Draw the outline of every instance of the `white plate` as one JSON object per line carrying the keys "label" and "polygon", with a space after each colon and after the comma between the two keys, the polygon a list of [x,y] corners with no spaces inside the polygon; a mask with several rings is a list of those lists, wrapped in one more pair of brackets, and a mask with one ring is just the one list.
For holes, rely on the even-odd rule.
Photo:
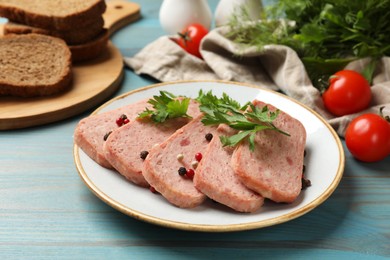
{"label": "white plate", "polygon": [[158,94],[160,90],[166,90],[177,95],[196,97],[200,88],[206,91],[212,90],[214,95],[220,96],[224,92],[243,104],[256,98],[273,105],[288,113],[302,122],[307,132],[306,156],[305,161],[307,178],[311,180],[312,186],[303,191],[296,201],[291,204],[279,204],[268,202],[258,211],[250,214],[244,213],[238,213],[222,205],[209,201],[193,209],[181,209],[170,204],[160,195],[153,194],[148,189],[139,187],[127,181],[117,172],[103,168],[93,161],[75,144],[74,151],[75,162],[80,175],[88,187],[102,200],[114,208],[132,217],[151,223],[178,229],[215,232],[246,230],[278,224],[294,219],[310,211],[326,200],[336,188],[342,176],[344,168],[344,152],[340,140],[335,132],[327,122],[315,112],[294,100],[284,95],[250,85],[239,83],[216,81],[189,81],[158,84],[132,91],[107,102],[93,113],[102,113],[137,101]]}

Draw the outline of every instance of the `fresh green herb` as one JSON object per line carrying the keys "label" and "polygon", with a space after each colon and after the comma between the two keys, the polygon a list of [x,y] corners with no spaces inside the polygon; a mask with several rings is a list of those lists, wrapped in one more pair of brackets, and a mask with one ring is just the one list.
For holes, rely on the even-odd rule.
{"label": "fresh green herb", "polygon": [[187,113],[188,106],[191,98],[184,97],[179,99],[174,95],[166,91],[160,91],[160,95],[154,95],[153,98],[148,100],[148,103],[152,105],[153,109],[147,108],[137,116],[140,118],[144,118],[149,117],[155,122],[160,123],[172,118],[183,117],[191,117]]}
{"label": "fresh green herb", "polygon": [[200,103],[200,109],[204,114],[202,121],[203,124],[208,125],[214,125],[225,124],[237,130],[241,130],[237,134],[230,136],[220,136],[221,143],[225,146],[235,146],[246,138],[248,138],[250,151],[253,151],[255,147],[255,143],[254,141],[256,133],[263,130],[272,130],[288,136],[289,134],[276,127],[273,122],[277,117],[280,112],[278,109],[276,112],[269,111],[267,105],[260,109],[252,104],[248,103],[242,106],[223,92],[222,98],[218,98],[210,92],[204,93],[201,90],[197,99]]}
{"label": "fresh green herb", "polygon": [[233,109],[236,111],[245,110],[246,108],[250,103],[251,102],[248,102],[243,106],[240,105],[240,103],[234,100],[229,96],[225,93],[222,93],[222,97],[220,98],[219,98],[212,94],[212,90],[205,93],[202,89],[199,92],[198,96],[196,99],[201,105],[201,110],[208,110],[205,112],[211,113],[213,109],[225,109],[222,107],[227,107],[226,111]]}
{"label": "fresh green herb", "polygon": [[229,35],[235,42],[248,46],[255,46],[261,49],[266,45],[273,44],[279,44],[288,46],[295,50],[303,62],[313,84],[321,90],[323,83],[327,84],[327,78],[335,72],[344,68],[349,62],[361,58],[371,58],[372,61],[362,73],[371,82],[375,66],[381,56],[390,56],[390,0],[367,0],[363,1],[349,0],[278,0],[266,8],[261,16],[266,18],[254,23],[248,23],[250,19],[248,14],[243,7],[231,18]]}

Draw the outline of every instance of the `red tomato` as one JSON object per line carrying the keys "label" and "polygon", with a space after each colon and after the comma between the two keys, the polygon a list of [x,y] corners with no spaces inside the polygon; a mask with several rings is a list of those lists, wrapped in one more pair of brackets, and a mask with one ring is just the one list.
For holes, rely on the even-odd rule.
{"label": "red tomato", "polygon": [[363,110],[368,107],[371,100],[371,91],[369,82],[360,74],[357,72],[349,70],[343,70],[336,73],[330,77],[330,84],[328,89],[323,93],[322,98],[325,106],[327,110],[336,116],[341,116],[358,112]]}
{"label": "red tomato", "polygon": [[382,117],[376,114],[368,113],[357,117],[349,124],[346,130],[345,137],[346,145],[353,156],[358,159],[365,162],[373,162],[381,160],[390,155],[390,122],[387,121]]}
{"label": "red tomato", "polygon": [[203,25],[199,24],[192,24],[188,26],[180,33],[179,32],[180,37],[178,41],[178,44],[185,50],[189,53],[202,59],[202,57],[200,53],[200,45],[201,41],[203,38],[208,32],[208,31]]}

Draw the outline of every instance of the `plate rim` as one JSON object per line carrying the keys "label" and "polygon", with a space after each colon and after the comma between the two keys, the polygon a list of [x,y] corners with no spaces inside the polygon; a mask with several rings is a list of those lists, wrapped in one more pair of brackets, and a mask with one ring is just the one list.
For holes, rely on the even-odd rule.
{"label": "plate rim", "polygon": [[87,187],[101,200],[113,208],[131,217],[148,223],[170,228],[189,231],[214,232],[224,232],[241,231],[262,228],[279,224],[295,219],[309,212],[327,200],[337,187],[342,178],[345,166],[345,153],[341,141],[336,132],[324,118],[311,108],[284,94],[271,90],[252,84],[232,81],[218,80],[181,80],[177,81],[172,81],[153,84],[138,88],[122,94],[109,100],[94,110],[90,115],[96,114],[101,110],[117,100],[122,99],[130,95],[150,89],[168,85],[188,83],[221,83],[249,87],[273,93],[296,103],[306,109],[314,115],[327,127],[336,143],[339,153],[339,160],[337,172],[332,182],[323,193],[311,202],[299,209],[283,215],[264,220],[245,223],[221,225],[195,224],[162,219],[157,217],[146,214],[130,208],[113,199],[98,188],[87,175],[81,163],[79,153],[79,147],[74,142],[73,153],[74,161],[79,175]]}

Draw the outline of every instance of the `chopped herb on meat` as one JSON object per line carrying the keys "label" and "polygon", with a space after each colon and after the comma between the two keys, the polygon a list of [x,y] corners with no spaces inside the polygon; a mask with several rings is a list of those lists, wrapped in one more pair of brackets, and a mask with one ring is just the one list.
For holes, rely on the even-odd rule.
{"label": "chopped herb on meat", "polygon": [[222,98],[218,98],[211,93],[211,91],[205,93],[201,90],[197,99],[200,103],[200,110],[205,114],[202,123],[206,125],[214,125],[225,124],[237,130],[242,130],[238,133],[231,136],[220,136],[220,140],[224,146],[235,146],[246,138],[248,138],[250,150],[253,151],[255,146],[254,141],[256,133],[263,130],[272,130],[288,136],[289,134],[278,128],[272,123],[277,117],[280,112],[278,109],[274,112],[269,110],[267,106],[265,106],[261,109],[248,102],[248,103],[242,106],[236,101],[230,98],[227,94],[223,94]]}
{"label": "chopped herb on meat", "polygon": [[179,99],[174,95],[166,91],[160,91],[160,95],[154,95],[152,99],[149,99],[148,103],[152,105],[153,109],[146,108],[145,110],[138,115],[139,118],[143,118],[150,117],[154,122],[161,123],[168,119],[182,117],[186,117],[191,118],[187,113],[188,105],[189,107],[190,98],[184,97],[186,98]]}

